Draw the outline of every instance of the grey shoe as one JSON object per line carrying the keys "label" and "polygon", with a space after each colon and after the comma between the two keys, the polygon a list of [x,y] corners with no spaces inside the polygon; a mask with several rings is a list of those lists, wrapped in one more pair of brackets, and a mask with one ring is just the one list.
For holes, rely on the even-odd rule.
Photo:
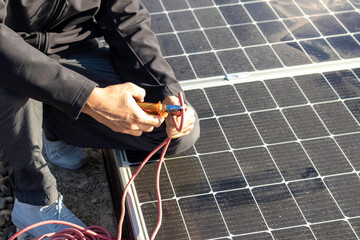
{"label": "grey shoe", "polygon": [[48,141],[43,133],[43,143],[46,153],[47,159],[52,163],[56,165],[64,168],[74,170],[72,169],[77,169],[83,166],[86,162],[86,158],[87,154],[82,148],[69,145],[64,142],[60,140],[56,141]]}
{"label": "grey shoe", "polygon": [[[86,227],[84,223],[80,220],[66,207],[62,201],[62,196],[60,193],[58,200],[54,203],[50,205],[46,206],[36,206],[20,202],[16,199],[14,203],[14,207],[12,213],[12,221],[17,228],[22,229],[36,223],[48,220],[59,220],[69,222],[84,227]],[[34,228],[26,232],[35,238],[42,236],[47,233],[58,232],[64,229],[69,228],[69,226],[56,224],[49,224]]]}

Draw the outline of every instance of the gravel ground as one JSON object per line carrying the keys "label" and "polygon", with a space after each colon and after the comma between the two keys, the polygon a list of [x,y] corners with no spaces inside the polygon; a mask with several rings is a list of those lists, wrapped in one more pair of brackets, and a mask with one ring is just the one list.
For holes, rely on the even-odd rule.
{"label": "gravel ground", "polygon": [[[88,226],[94,225],[104,227],[112,234],[116,236],[117,234],[117,225],[114,208],[112,202],[109,188],[104,166],[101,150],[95,149],[86,149],[88,156],[86,165],[80,169],[76,170],[68,170],[54,166],[49,163],[50,168],[57,180],[58,185],[58,189],[62,194],[64,198],[63,200],[66,206]],[[4,239],[8,239],[11,235],[15,233],[15,228],[11,223],[9,215],[1,214],[2,209],[0,209],[0,240]],[[0,184],[1,182],[1,178],[4,178],[4,185],[9,189],[9,184],[5,173],[1,174],[1,165],[0,168]],[[3,210],[9,209],[7,211],[11,213],[12,205],[11,199],[7,198],[6,205]],[[0,194],[0,205],[3,197],[10,196],[2,186]],[[2,227],[1,225],[4,219],[6,222]]]}

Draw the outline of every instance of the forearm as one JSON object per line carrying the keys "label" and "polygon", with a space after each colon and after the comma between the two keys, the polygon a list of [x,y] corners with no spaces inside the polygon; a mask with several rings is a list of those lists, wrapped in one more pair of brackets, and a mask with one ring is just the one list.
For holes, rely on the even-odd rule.
{"label": "forearm", "polygon": [[56,61],[49,58],[44,54],[26,43],[20,36],[0,22],[0,85],[16,92],[22,95],[38,100],[53,106],[66,113],[75,119],[80,113],[88,97],[97,84],[84,77],[62,66]]}
{"label": "forearm", "polygon": [[176,79],[171,68],[161,53],[159,45],[155,35],[150,29],[150,17],[147,11],[138,0],[124,0],[120,1],[110,0],[102,1],[102,5],[100,11],[96,17],[97,21],[101,27],[106,40],[110,47],[110,57],[119,75],[126,81],[130,81],[143,88],[149,93],[146,98],[146,101],[156,102],[164,99],[170,95],[176,95],[182,90],[180,85]]}

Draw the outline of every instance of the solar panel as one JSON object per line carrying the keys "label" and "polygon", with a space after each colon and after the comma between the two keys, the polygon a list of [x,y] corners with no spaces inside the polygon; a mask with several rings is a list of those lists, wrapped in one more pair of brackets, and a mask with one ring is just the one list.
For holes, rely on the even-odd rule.
{"label": "solar panel", "polygon": [[[157,35],[162,51],[184,88],[186,97],[196,110],[200,119],[201,135],[193,148],[177,156],[167,158],[163,165],[160,179],[164,215],[163,224],[156,239],[230,239],[234,240],[275,239],[359,239],[360,235],[360,124],[360,69],[358,65],[360,54],[359,0],[189,0],[142,0],[152,17],[152,28]],[[157,204],[155,188],[155,171],[158,160],[154,157],[135,181],[128,203],[134,232],[138,239],[148,239],[155,227],[157,220]],[[119,157],[119,173],[124,185],[145,155],[128,151]]]}
{"label": "solar panel", "polygon": [[[335,1],[323,0],[271,0],[267,1],[261,0],[244,1],[232,0],[207,1],[171,0],[143,0],[144,4],[151,14],[152,20],[152,28],[157,35],[166,58],[180,58],[190,66],[186,71],[173,60],[169,61],[178,79],[187,80],[212,76],[221,76],[229,73],[246,71],[253,72],[269,69],[285,68],[290,66],[309,65],[321,62],[329,62],[360,57],[359,34],[358,36],[360,16],[358,8],[360,4],[356,0],[352,1],[342,0]],[[241,57],[247,66],[233,69],[225,66],[229,63],[221,51],[225,49],[241,53]],[[172,41],[164,42],[164,35],[171,36]],[[205,74],[203,69],[207,66],[212,66],[208,68],[211,73]],[[204,62],[203,66],[198,62]]]}
{"label": "solar panel", "polygon": [[[202,132],[201,137],[190,152],[165,160],[161,176],[164,216],[163,225],[157,239],[274,239],[338,239],[340,234],[348,239],[359,239],[355,229],[359,229],[360,210],[358,202],[360,195],[360,172],[359,123],[355,116],[358,111],[357,78],[354,70],[342,70],[343,81],[334,81],[334,72],[328,72],[232,84],[228,82],[218,87],[205,87],[186,91],[187,99],[192,102],[199,113]],[[143,219],[144,240],[153,231],[157,217],[154,178],[157,160],[153,160],[150,164],[146,165],[144,171],[135,182],[136,198],[141,209],[140,214]],[[141,161],[143,158],[129,153],[126,161],[132,162]],[[129,167],[133,172],[136,168],[137,164],[131,163]],[[224,96],[228,96],[231,101],[227,102]]]}

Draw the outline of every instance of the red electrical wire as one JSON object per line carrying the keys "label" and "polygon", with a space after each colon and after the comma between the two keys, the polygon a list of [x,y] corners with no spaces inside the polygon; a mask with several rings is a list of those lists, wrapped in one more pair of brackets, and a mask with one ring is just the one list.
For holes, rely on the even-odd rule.
{"label": "red electrical wire", "polygon": [[[38,240],[46,238],[51,238],[48,240],[115,240],[116,238],[110,234],[107,230],[99,226],[93,226],[86,228],[80,226],[75,224],[63,221],[55,220],[50,220],[33,224],[21,230],[12,236],[9,240],[15,240],[19,236],[25,232],[29,230],[43,225],[52,224],[59,224],[68,226],[72,227],[61,231],[56,233],[49,233],[35,239]],[[121,240],[122,231],[122,227],[124,219],[125,213],[125,204],[126,196],[131,184],[132,184],[136,177],[143,167],[154,154],[163,147],[164,147],[160,157],[157,169],[156,176],[156,188],[158,204],[158,222],[156,227],[150,239],[153,240],[158,232],[162,223],[162,209],[160,189],[160,173],[162,164],[168,147],[172,139],[168,137],[146,157],[144,161],[140,165],[129,181],[124,190],[121,203],[121,214],[119,223],[118,228],[118,235],[117,240]],[[182,131],[184,120],[184,108],[181,112],[180,126],[178,126],[175,115],[172,116],[173,121],[177,131],[180,132]],[[179,92],[179,97],[180,105],[184,107],[184,101],[181,92]]]}

